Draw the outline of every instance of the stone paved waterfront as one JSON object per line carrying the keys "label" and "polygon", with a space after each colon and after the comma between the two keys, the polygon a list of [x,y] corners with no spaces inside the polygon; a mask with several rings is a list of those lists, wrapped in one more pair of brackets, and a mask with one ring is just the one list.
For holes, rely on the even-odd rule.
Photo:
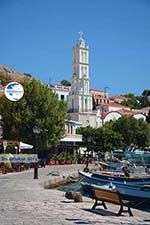
{"label": "stone paved waterfront", "polygon": [[93,205],[93,201],[87,198],[83,198],[84,201],[81,203],[75,203],[72,201],[65,198],[64,195],[66,193],[53,189],[43,189],[43,181],[50,179],[56,179],[53,177],[47,176],[48,173],[52,171],[58,171],[62,175],[66,176],[78,171],[78,170],[84,166],[78,165],[69,165],[67,166],[57,166],[42,168],[39,169],[39,179],[33,179],[33,170],[25,172],[9,174],[5,175],[0,175],[0,225],[78,225],[82,224],[97,225],[133,225],[131,224],[140,225],[150,225],[150,213],[137,210],[133,209],[134,217],[130,217],[126,215],[119,217],[115,217],[115,212],[118,210],[118,206],[110,204],[107,212],[102,209],[90,210],[91,206]]}

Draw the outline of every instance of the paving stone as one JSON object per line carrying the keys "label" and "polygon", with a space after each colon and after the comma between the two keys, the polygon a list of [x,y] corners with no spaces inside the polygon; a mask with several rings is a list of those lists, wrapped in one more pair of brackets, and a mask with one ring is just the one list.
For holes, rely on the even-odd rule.
{"label": "paving stone", "polygon": [[103,208],[98,208],[94,210],[90,210],[93,204],[93,200],[83,197],[83,202],[79,203],[65,198],[65,193],[61,191],[54,189],[44,189],[43,184],[46,181],[50,179],[54,179],[54,177],[47,176],[47,174],[53,171],[57,171],[63,176],[67,176],[73,173],[77,173],[78,169],[83,169],[83,165],[68,165],[64,166],[53,166],[39,169],[39,179],[33,179],[33,170],[25,172],[2,175],[0,175],[0,225],[75,225],[79,224],[100,225],[133,225],[131,224],[140,225],[150,225],[150,216],[149,212],[145,212],[133,209],[134,217],[130,217],[127,215],[119,217],[114,216],[118,209],[116,205],[108,204],[108,211],[101,209]]}

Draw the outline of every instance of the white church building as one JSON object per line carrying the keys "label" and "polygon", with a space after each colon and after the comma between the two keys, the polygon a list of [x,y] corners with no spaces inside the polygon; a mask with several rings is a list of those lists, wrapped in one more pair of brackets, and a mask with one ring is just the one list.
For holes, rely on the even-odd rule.
{"label": "white church building", "polygon": [[69,115],[70,119],[75,120],[81,122],[83,127],[90,125],[93,127],[96,127],[96,112],[93,111],[93,103],[92,94],[90,91],[90,85],[89,64],[89,49],[85,41],[82,36],[82,34],[80,31],[80,35],[75,47],[73,49],[73,55],[72,72],[73,72],[71,84],[71,88],[69,96]]}

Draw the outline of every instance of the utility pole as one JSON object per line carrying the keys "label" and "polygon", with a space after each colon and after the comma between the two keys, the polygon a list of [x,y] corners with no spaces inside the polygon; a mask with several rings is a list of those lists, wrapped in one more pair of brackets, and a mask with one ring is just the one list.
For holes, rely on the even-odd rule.
{"label": "utility pole", "polygon": [[106,101],[107,98],[107,94],[106,96],[107,92],[107,89],[109,89],[109,87],[104,87],[104,98]]}
{"label": "utility pole", "polygon": [[102,126],[103,128],[104,120],[104,112],[105,106],[107,103],[107,94],[106,96],[107,92],[107,89],[109,89],[109,87],[104,87],[104,96],[102,105],[101,110],[101,116],[102,122]]}

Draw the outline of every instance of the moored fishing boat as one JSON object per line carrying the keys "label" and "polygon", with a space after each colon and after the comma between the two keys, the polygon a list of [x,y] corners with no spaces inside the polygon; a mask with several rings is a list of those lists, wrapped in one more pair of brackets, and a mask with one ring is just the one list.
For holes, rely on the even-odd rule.
{"label": "moored fishing boat", "polygon": [[80,178],[81,176],[83,180],[89,183],[100,184],[105,184],[111,182],[117,186],[123,184],[131,186],[137,186],[141,187],[146,184],[150,184],[150,175],[142,175],[144,174],[138,175],[133,175],[135,174],[128,176],[130,177],[125,176],[123,173],[117,172],[106,171],[100,172],[87,173],[85,172],[79,171]]}

